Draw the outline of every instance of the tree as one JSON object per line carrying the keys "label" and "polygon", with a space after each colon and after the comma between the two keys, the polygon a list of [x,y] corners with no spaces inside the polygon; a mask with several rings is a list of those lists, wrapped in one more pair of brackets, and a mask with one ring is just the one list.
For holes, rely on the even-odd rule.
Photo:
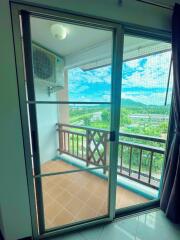
{"label": "tree", "polygon": [[132,123],[132,121],[129,117],[130,112],[127,110],[129,109],[121,108],[120,119],[120,126],[124,126],[128,125]]}
{"label": "tree", "polygon": [[110,122],[110,113],[106,110],[104,110],[101,115],[102,121],[105,122]]}

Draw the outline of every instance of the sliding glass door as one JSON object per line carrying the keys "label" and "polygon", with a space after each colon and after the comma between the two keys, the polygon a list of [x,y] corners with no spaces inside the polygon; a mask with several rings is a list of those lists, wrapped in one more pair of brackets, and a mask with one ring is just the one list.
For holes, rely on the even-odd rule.
{"label": "sliding glass door", "polygon": [[[28,103],[36,112],[36,120],[35,115],[31,114],[32,121],[37,121],[37,130],[36,135],[38,142],[39,156],[33,159],[35,163],[34,164],[38,163],[40,169],[35,176],[36,181],[41,182],[41,193],[37,193],[41,200],[41,205],[43,205],[40,221],[44,218],[44,231],[54,228],[67,226],[76,223],[104,217],[108,217],[109,161],[109,156],[108,151],[109,139],[110,121],[106,120],[103,124],[102,119],[111,118],[111,70],[112,48],[112,32],[95,28],[88,27],[62,21],[57,21],[30,16],[31,43],[33,74],[33,79],[29,80],[33,86],[34,90],[34,99],[27,99]],[[22,22],[27,19],[22,18]],[[30,90],[27,83],[28,92]]]}
{"label": "sliding glass door", "polygon": [[159,198],[161,181],[168,127],[169,112],[172,92],[171,51],[171,46],[166,42],[124,34],[120,25],[92,19],[34,7],[12,4],[13,26],[22,121],[31,210],[34,237],[37,238],[41,235],[48,236],[58,233],[113,220],[116,213],[126,214],[129,208],[134,209],[138,206],[144,206]]}
{"label": "sliding glass door", "polygon": [[121,106],[118,154],[117,177],[116,200],[116,209],[121,211],[130,207],[141,206],[159,198],[159,194],[165,153],[172,93],[172,72],[171,49],[171,44],[162,41],[125,34],[124,40],[123,61],[122,81],[121,100]]}
{"label": "sliding glass door", "polygon": [[85,225],[112,220],[115,213],[115,191],[116,179],[117,139],[119,128],[120,99],[116,100],[121,88],[121,51],[123,36],[119,26],[83,18],[66,15],[52,11],[48,12],[35,8],[21,9],[20,5],[15,5],[13,12],[14,21],[19,22],[21,27],[14,26],[15,36],[21,34],[23,40],[21,46],[16,38],[16,54],[24,65],[25,71],[25,76],[23,76],[22,69],[18,68],[18,72],[21,77],[19,83],[22,113],[27,112],[22,121],[27,123],[24,132],[29,140],[25,139],[26,146],[30,148],[29,155],[27,161],[31,163],[32,170],[30,178],[35,191],[34,199],[36,204],[35,217],[38,223],[38,235],[46,234],[59,229],[73,229],[78,225]]}

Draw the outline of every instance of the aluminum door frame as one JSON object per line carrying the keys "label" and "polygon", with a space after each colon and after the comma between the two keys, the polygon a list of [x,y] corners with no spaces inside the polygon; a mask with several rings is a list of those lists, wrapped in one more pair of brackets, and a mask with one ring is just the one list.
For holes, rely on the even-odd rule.
{"label": "aluminum door frame", "polygon": [[[11,7],[13,30],[16,65],[17,70],[18,86],[22,124],[26,169],[28,184],[32,227],[34,240],[46,237],[54,236],[58,234],[102,223],[112,221],[115,216],[116,186],[117,176],[118,143],[119,133],[121,91],[122,73],[123,51],[123,45],[124,35],[122,25],[115,23],[96,19],[72,14],[57,10],[51,10],[44,8],[34,6],[12,3]],[[31,133],[29,132],[28,115],[26,100],[26,91],[24,82],[24,78],[32,81],[32,60],[30,50],[30,33],[29,16],[33,16],[62,21],[66,21],[69,23],[98,28],[112,31],[113,35],[112,73],[111,94],[111,127],[110,131],[114,134],[110,144],[110,159],[109,182],[109,206],[108,217],[102,219],[98,219],[84,223],[76,224],[72,226],[49,232],[44,232],[44,224],[42,216],[43,206],[41,195],[36,202],[37,195],[38,190],[42,195],[41,182],[36,183],[36,193],[34,187],[34,174],[32,168],[30,142],[32,136],[33,153],[37,151],[36,156],[38,160],[38,145],[37,126],[34,126],[35,129],[31,129]],[[23,57],[22,42],[21,34],[22,35],[19,16],[23,16],[24,22],[22,27],[26,29],[26,33],[24,36],[25,51],[30,53]],[[38,223],[36,208],[36,203],[38,204],[38,215],[42,219]],[[24,60],[26,67],[26,76],[24,70]],[[33,119],[31,123],[36,121]],[[39,172],[39,166],[37,166]],[[38,175],[38,172],[34,173]]]}

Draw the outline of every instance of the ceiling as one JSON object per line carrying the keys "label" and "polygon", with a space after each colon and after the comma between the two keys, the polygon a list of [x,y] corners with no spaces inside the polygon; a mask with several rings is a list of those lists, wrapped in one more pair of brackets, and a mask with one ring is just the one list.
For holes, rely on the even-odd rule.
{"label": "ceiling", "polygon": [[[111,61],[112,49],[112,31],[103,30],[66,23],[59,23],[64,27],[65,27],[68,33],[66,38],[63,40],[58,40],[54,38],[51,32],[51,26],[58,22],[51,21],[46,19],[42,19],[35,17],[31,17],[31,30],[32,40],[42,46],[50,50],[63,57],[65,61],[65,66],[71,68],[77,66],[82,66],[86,64],[93,63],[99,61],[98,65],[99,64]],[[145,55],[150,54],[159,50],[163,50],[170,47],[170,44],[163,43],[155,40],[147,39],[140,37],[129,36],[125,35],[124,44],[124,60],[126,60]]]}
{"label": "ceiling", "polygon": [[33,41],[34,41],[47,48],[57,53],[62,56],[66,56],[75,52],[77,52],[90,46],[100,43],[104,41],[112,38],[112,34],[110,31],[106,31],[87,27],[78,26],[73,24],[61,23],[62,26],[66,28],[68,33],[66,39],[60,41],[54,38],[52,34],[51,33],[50,27],[57,22],[38,18],[32,17],[31,18],[31,33]]}

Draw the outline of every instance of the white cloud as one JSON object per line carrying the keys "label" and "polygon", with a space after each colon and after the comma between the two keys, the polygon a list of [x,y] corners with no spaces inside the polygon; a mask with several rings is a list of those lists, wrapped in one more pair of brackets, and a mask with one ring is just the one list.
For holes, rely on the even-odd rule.
{"label": "white cloud", "polygon": [[[126,74],[122,74],[124,75],[123,81],[123,85],[127,87],[136,87],[153,88],[157,88],[166,87],[169,69],[170,59],[170,53],[169,52],[150,56],[146,58],[146,62],[142,69],[140,62],[142,60],[133,60],[126,63],[128,67],[133,68],[132,70],[132,74],[130,76],[126,76]],[[131,71],[131,69],[129,70],[127,71]]]}
{"label": "white cloud", "polygon": [[[141,94],[139,93],[138,95],[138,91],[135,95],[133,92],[122,92],[121,97],[121,98],[126,99],[130,99],[134,101],[143,103],[149,105],[164,105],[165,101],[165,92],[160,93],[154,92],[152,92],[147,95],[146,93]],[[169,104],[171,100],[171,90],[168,95],[168,99],[167,103]]]}
{"label": "white cloud", "polygon": [[[130,61],[125,63],[123,73],[123,79],[122,86],[123,84],[122,98],[126,98],[134,100],[134,101],[143,102],[146,104],[163,104],[165,99],[165,92],[166,90],[168,77],[170,60],[170,52],[165,52],[167,53],[158,54],[143,58]],[[69,95],[73,100],[86,101],[109,101],[110,99],[111,70],[111,66],[88,71],[84,71],[79,68],[74,69],[70,70],[68,74],[69,80]],[[172,88],[172,79],[171,77],[170,88]]]}

